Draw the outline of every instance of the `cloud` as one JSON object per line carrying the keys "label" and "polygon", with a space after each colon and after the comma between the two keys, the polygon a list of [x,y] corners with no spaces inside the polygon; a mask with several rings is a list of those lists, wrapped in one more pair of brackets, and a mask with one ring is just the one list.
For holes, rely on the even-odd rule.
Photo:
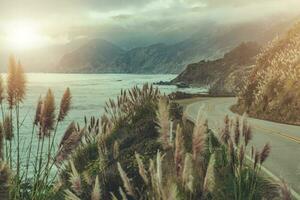
{"label": "cloud", "polygon": [[5,23],[11,20],[26,18],[36,21],[41,25],[42,32],[54,38],[69,38],[71,39],[81,37],[103,37],[121,35],[127,39],[134,35],[140,34],[140,40],[144,37],[151,37],[143,39],[146,41],[154,41],[158,35],[164,34],[172,38],[170,35],[177,35],[173,38],[181,38],[195,30],[213,23],[220,24],[237,23],[251,21],[284,13],[297,13],[300,8],[300,0],[234,0],[53,0],[49,1],[43,0],[0,0],[0,32]]}

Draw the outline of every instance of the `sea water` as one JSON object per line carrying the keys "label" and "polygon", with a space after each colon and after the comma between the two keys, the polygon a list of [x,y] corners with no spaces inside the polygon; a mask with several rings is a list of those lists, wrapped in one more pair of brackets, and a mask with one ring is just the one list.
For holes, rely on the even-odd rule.
{"label": "sea water", "polygon": [[[136,85],[140,87],[145,83],[149,83],[149,84],[160,81],[169,81],[176,77],[176,75],[160,75],[112,74],[64,74],[31,73],[26,74],[27,82],[27,90],[25,99],[21,106],[21,118],[22,124],[20,129],[21,151],[23,154],[27,152],[32,130],[32,124],[35,114],[36,105],[39,97],[44,96],[49,88],[52,90],[55,96],[56,110],[58,111],[61,97],[66,88],[69,87],[72,95],[72,105],[69,113],[64,122],[60,124],[56,137],[56,147],[59,142],[68,124],[72,121],[82,124],[85,116],[89,117],[94,116],[98,118],[103,114],[105,102],[110,98],[115,99],[120,92],[121,89],[129,89]],[[178,89],[176,86],[164,85],[162,86],[157,86],[162,93],[168,94],[177,91],[185,91],[194,93],[199,92],[205,92],[205,89],[197,88]],[[37,148],[38,138],[35,132],[32,147],[33,153]],[[26,159],[25,154],[21,158]],[[23,159],[23,164],[26,162]]]}

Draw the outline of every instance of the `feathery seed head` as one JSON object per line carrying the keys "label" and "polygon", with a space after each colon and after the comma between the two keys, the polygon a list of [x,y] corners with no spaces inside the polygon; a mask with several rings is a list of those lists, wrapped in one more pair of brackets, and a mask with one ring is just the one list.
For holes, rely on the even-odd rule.
{"label": "feathery seed head", "polygon": [[192,192],[194,191],[193,186],[194,179],[193,174],[193,159],[191,154],[187,153],[186,153],[184,162],[184,166],[182,176],[182,181],[186,189]]}
{"label": "feathery seed head", "polygon": [[271,147],[269,143],[265,144],[265,145],[262,150],[260,154],[260,164],[262,164],[268,157],[270,153],[271,149]]}
{"label": "feathery seed head", "polygon": [[156,174],[157,182],[159,187],[162,187],[162,164],[163,156],[162,156],[160,151],[158,149],[156,159]]}
{"label": "feathery seed head", "polygon": [[100,200],[101,196],[101,192],[100,187],[98,175],[97,175],[95,179],[95,182],[91,197],[91,200]]}
{"label": "feathery seed head", "polygon": [[255,169],[259,163],[260,157],[260,153],[257,151],[255,151],[254,160],[254,166],[253,164],[254,168]]}
{"label": "feathery seed head", "polygon": [[40,95],[36,108],[35,118],[34,121],[34,125],[36,125],[36,126],[40,123],[41,113],[43,101]]}
{"label": "feathery seed head", "polygon": [[80,195],[82,192],[82,185],[80,176],[74,164],[73,160],[70,160],[70,165],[71,169],[69,182],[70,182],[72,190],[78,195]]}
{"label": "feathery seed head", "polygon": [[205,149],[205,142],[208,129],[208,128],[205,122],[207,121],[205,120],[197,120],[197,122],[194,127],[192,139],[192,143],[193,159],[196,160],[198,155],[203,153],[203,152]]}
{"label": "feathery seed head", "polygon": [[59,148],[61,148],[64,144],[67,139],[71,137],[70,136],[74,133],[77,132],[76,126],[74,121],[72,121],[67,128],[63,136],[59,145]]}
{"label": "feathery seed head", "polygon": [[222,131],[221,132],[221,139],[224,144],[228,144],[227,143],[230,138],[230,126],[229,122],[230,122],[228,115],[226,115],[224,119],[224,127]]}
{"label": "feathery seed head", "polygon": [[119,155],[120,144],[117,139],[114,143],[113,148],[113,157],[116,159]]}
{"label": "feathery seed head", "polygon": [[169,106],[168,99],[166,96],[162,96],[159,100],[158,103],[158,107],[157,116],[159,128],[160,136],[160,140],[162,143],[164,148],[166,149],[170,147],[170,143],[169,139],[170,135],[170,125],[169,120],[170,122],[169,111]]}
{"label": "feathery seed head", "polygon": [[5,99],[5,95],[4,92],[5,92],[3,80],[1,73],[0,75],[0,104],[2,104],[4,99]]}
{"label": "feathery seed head", "polygon": [[286,182],[284,181],[282,181],[281,185],[280,183],[281,198],[283,200],[291,200],[293,199],[292,196],[291,192]]}
{"label": "feathery seed head", "polygon": [[238,146],[240,141],[240,134],[241,136],[240,131],[240,127],[239,118],[237,117],[235,122],[234,137],[234,141],[236,146]]}
{"label": "feathery seed head", "polygon": [[244,139],[245,145],[246,147],[249,143],[249,142],[252,138],[252,131],[250,126],[247,126],[245,129],[244,135]]}
{"label": "feathery seed head", "polygon": [[63,191],[65,192],[64,198],[65,196],[65,200],[82,200],[74,194],[74,193],[67,189],[68,190]]}
{"label": "feathery seed head", "polygon": [[184,148],[184,139],[182,131],[182,129],[178,123],[176,131],[175,146],[174,161],[176,169],[177,176],[182,171]]}
{"label": "feathery seed head", "polygon": [[58,121],[63,121],[64,119],[67,115],[70,109],[72,96],[71,95],[70,89],[68,87],[65,91],[61,100],[59,113],[58,117]]}
{"label": "feathery seed head", "polygon": [[7,99],[9,106],[10,109],[12,109],[16,102],[16,74],[17,64],[15,56],[11,55],[9,58],[8,70],[7,77]]}
{"label": "feathery seed head", "polygon": [[20,62],[18,64],[14,56],[10,56],[9,61],[8,69],[7,82],[7,99],[9,106],[10,110],[11,109],[18,103],[16,102],[22,102],[25,96],[26,90],[26,79],[25,74],[23,70],[23,68]]}
{"label": "feathery seed head", "polygon": [[130,182],[129,178],[128,178],[126,173],[121,166],[121,165],[118,161],[117,165],[119,173],[123,182],[124,187],[126,190],[127,194],[134,197],[135,195],[134,190]]}
{"label": "feathery seed head", "polygon": [[48,91],[44,99],[43,104],[41,111],[41,133],[40,137],[46,136],[48,137],[50,136],[50,132],[54,129],[55,115],[55,102],[53,93],[51,89],[48,89]]}
{"label": "feathery seed head", "polygon": [[22,102],[24,100],[26,92],[26,77],[24,72],[23,67],[20,62],[19,62],[16,69],[16,76],[15,81],[16,86],[15,90],[16,100],[18,102]]}
{"label": "feathery seed head", "polygon": [[142,160],[139,154],[137,153],[135,153],[135,157],[138,164],[139,172],[140,176],[141,176],[145,183],[146,184],[150,183],[149,182],[147,175],[147,172],[145,168]]}
{"label": "feathery seed head", "polygon": [[127,200],[127,197],[125,193],[121,187],[119,187],[119,192],[122,198],[122,200]]}

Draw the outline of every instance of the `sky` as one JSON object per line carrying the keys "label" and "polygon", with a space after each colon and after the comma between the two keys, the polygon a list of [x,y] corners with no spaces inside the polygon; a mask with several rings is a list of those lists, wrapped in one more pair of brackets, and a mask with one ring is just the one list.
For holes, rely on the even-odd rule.
{"label": "sky", "polygon": [[280,16],[289,13],[297,13],[300,8],[300,0],[46,0],[0,0],[0,45],[4,48],[23,48],[23,49],[67,43],[73,40],[82,38],[89,39],[97,37],[109,38],[117,41],[124,40],[136,42],[141,41],[147,41],[152,42],[156,40],[178,40],[182,39],[202,24],[230,24],[250,21],[268,17],[274,15]]}

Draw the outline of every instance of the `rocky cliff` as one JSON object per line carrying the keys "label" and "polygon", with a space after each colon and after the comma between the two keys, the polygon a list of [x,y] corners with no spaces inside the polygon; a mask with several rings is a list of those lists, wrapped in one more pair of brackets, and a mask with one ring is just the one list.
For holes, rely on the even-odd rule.
{"label": "rocky cliff", "polygon": [[260,47],[257,43],[253,42],[248,42],[240,44],[240,45],[224,55],[224,57],[216,60],[210,61],[203,60],[199,62],[188,65],[184,71],[178,75],[175,79],[170,82],[174,83],[183,82],[189,84],[193,86],[208,86],[210,89],[210,93],[214,94],[227,95],[234,95],[238,91],[240,86],[243,84],[243,80],[248,73],[252,68],[255,62],[255,57],[260,51]]}

